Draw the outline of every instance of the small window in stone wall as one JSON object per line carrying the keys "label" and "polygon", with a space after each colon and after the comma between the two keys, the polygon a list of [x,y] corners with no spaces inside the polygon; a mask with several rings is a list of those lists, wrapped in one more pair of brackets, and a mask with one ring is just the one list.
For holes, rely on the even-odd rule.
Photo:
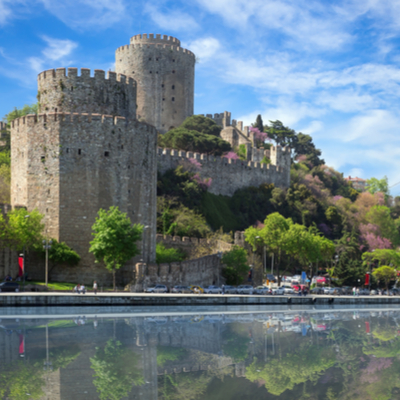
{"label": "small window in stone wall", "polygon": [[162,84],[161,87],[164,88],[164,84]]}
{"label": "small window in stone wall", "polygon": [[156,58],[156,62],[157,61],[160,59]]}
{"label": "small window in stone wall", "polygon": [[164,98],[161,100],[165,101],[165,98]]}
{"label": "small window in stone wall", "polygon": [[172,99],[173,103],[175,100],[175,98],[173,96]]}
{"label": "small window in stone wall", "polygon": [[131,192],[130,188],[128,191],[128,194],[132,193]]}
{"label": "small window in stone wall", "polygon": [[73,86],[71,86],[71,91],[73,91]]}
{"label": "small window in stone wall", "polygon": [[149,71],[150,75],[152,72],[153,71]]}
{"label": "small window in stone wall", "polygon": [[158,74],[158,71],[156,71],[156,74]]}
{"label": "small window in stone wall", "polygon": [[175,71],[175,70],[173,70],[172,72],[174,75]]}
{"label": "small window in stone wall", "polygon": [[41,156],[41,162],[44,163],[46,159],[45,160],[45,156]]}
{"label": "small window in stone wall", "polygon": [[56,112],[57,114],[58,109],[56,108],[55,107],[54,112]]}
{"label": "small window in stone wall", "polygon": [[105,151],[104,154],[105,157],[109,157],[109,152],[107,151]]}
{"label": "small window in stone wall", "polygon": [[122,144],[121,147],[122,151],[124,147]]}
{"label": "small window in stone wall", "polygon": [[149,58],[149,61],[151,61],[151,58]]}
{"label": "small window in stone wall", "polygon": [[171,61],[175,62],[175,59],[174,59]]}
{"label": "small window in stone wall", "polygon": [[135,72],[136,71],[132,71],[133,75]]}
{"label": "small window in stone wall", "polygon": [[66,153],[69,153],[69,148],[66,148]]}
{"label": "small window in stone wall", "polygon": [[172,85],[172,90],[174,90],[175,89],[175,85]]}
{"label": "small window in stone wall", "polygon": [[130,169],[130,165],[128,165],[128,169]]}
{"label": "small window in stone wall", "polygon": [[50,189],[48,189],[48,195],[50,195]]}
{"label": "small window in stone wall", "polygon": [[78,149],[78,155],[81,155],[81,149]]}

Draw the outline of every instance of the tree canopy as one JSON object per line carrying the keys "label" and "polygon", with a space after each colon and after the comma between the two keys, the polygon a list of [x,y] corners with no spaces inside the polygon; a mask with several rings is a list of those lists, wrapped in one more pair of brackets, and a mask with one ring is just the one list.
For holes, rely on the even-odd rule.
{"label": "tree canopy", "polygon": [[180,126],[180,127],[190,131],[196,131],[203,134],[215,136],[219,137],[222,127],[216,124],[214,120],[200,115],[192,115],[194,116],[187,117],[184,122]]}
{"label": "tree canopy", "polygon": [[143,225],[137,224],[132,225],[130,220],[125,213],[121,212],[117,206],[111,206],[108,211],[100,209],[95,222],[92,227],[94,239],[90,243],[90,247],[89,252],[93,253],[97,262],[103,261],[107,269],[113,273],[113,286],[115,291],[116,286],[115,281],[115,272],[123,266],[128,260],[141,253],[137,246],[137,241],[142,239]]}
{"label": "tree canopy", "polygon": [[229,285],[237,285],[243,282],[249,270],[249,267],[247,263],[247,253],[242,247],[238,246],[233,246],[231,250],[223,254],[222,258],[222,262],[224,265],[223,274],[226,279],[226,283]]}

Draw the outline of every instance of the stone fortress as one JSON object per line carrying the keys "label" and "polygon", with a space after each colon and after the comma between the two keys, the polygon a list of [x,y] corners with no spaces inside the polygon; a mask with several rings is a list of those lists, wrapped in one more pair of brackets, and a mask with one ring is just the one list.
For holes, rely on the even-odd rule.
{"label": "stone fortress", "polygon": [[[245,144],[248,159],[244,161],[167,149],[157,149],[157,134],[178,126],[189,116],[193,115],[194,99],[194,77],[195,55],[188,50],[181,48],[179,39],[164,35],[143,34],[132,37],[129,44],[116,49],[115,73],[95,69],[92,75],[89,69],[66,68],[44,71],[38,75],[39,114],[22,117],[13,121],[11,128],[11,207],[26,207],[28,211],[37,208],[45,217],[45,235],[67,243],[82,256],[79,275],[85,281],[109,279],[106,269],[94,268],[94,257],[88,253],[89,243],[92,239],[91,229],[100,208],[107,209],[114,204],[130,217],[132,222],[146,225],[141,246],[142,254],[121,270],[120,283],[130,279],[133,265],[140,260],[147,262],[155,262],[156,228],[156,203],[157,171],[162,173],[192,158],[202,163],[201,176],[213,179],[209,190],[213,193],[231,196],[237,189],[269,182],[287,188],[290,180],[290,150],[274,146],[269,150],[255,149],[251,131],[240,122],[230,120],[230,113],[215,114],[213,118],[222,128],[221,137],[235,146]],[[260,164],[264,156],[271,160],[270,164]]]}

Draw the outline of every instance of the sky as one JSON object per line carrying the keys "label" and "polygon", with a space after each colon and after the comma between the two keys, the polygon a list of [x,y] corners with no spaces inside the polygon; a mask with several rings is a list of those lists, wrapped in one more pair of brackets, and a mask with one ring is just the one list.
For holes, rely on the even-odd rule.
{"label": "sky", "polygon": [[[261,113],[264,122],[279,120],[288,127],[312,136],[326,163],[344,174],[364,178],[388,176],[390,186],[400,182],[400,0],[339,0],[335,1],[293,0],[194,0],[190,1],[64,0],[0,0],[0,119],[13,108],[36,102],[37,74],[43,70],[62,67],[72,67],[109,70],[114,69],[115,48],[129,43],[130,37],[140,33],[159,33],[174,36],[181,40],[182,46],[196,53],[195,115],[231,111],[232,117],[249,125]],[[392,195],[400,195],[400,184],[391,190]]]}

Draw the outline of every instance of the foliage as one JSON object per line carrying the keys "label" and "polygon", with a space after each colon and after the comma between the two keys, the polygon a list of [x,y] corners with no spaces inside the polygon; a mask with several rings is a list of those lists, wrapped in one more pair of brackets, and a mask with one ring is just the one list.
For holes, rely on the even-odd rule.
{"label": "foliage", "polygon": [[386,289],[388,289],[388,285],[390,281],[395,279],[396,275],[396,271],[394,267],[383,265],[385,266],[381,266],[374,270],[372,274],[379,280],[384,282]]}
{"label": "foliage", "polygon": [[366,214],[366,219],[369,223],[377,226],[381,236],[389,240],[396,248],[400,243],[400,236],[395,222],[392,218],[388,207],[381,205],[372,206]]}
{"label": "foliage", "polygon": [[206,134],[196,131],[187,129],[182,127],[178,127],[171,130],[163,135],[161,144],[163,147],[177,149],[187,151],[196,152],[218,156],[220,156],[231,150],[230,144],[219,137],[212,135]]}
{"label": "foliage", "polygon": [[14,108],[14,110],[5,115],[6,116],[4,118],[8,125],[9,124],[14,120],[23,116],[30,114],[37,114],[38,112],[38,103],[34,103],[36,104],[29,105],[25,105],[21,108]]}
{"label": "foliage", "polygon": [[[81,258],[78,253],[71,248],[64,242],[59,242],[55,239],[51,239],[52,241],[51,247],[48,251],[49,260],[50,260],[55,264],[65,263],[71,265],[77,265]],[[45,255],[45,251],[42,246],[40,246],[36,249],[41,251],[43,257]]]}
{"label": "foliage", "polygon": [[94,357],[90,359],[95,378],[93,382],[99,394],[100,400],[119,400],[128,395],[133,385],[138,386],[144,384],[144,379],[139,366],[139,356],[124,346],[118,341],[114,339],[109,339],[104,348],[96,348],[96,352]]}
{"label": "foliage", "polygon": [[108,211],[100,209],[95,222],[92,227],[94,239],[90,243],[90,247],[89,252],[93,253],[97,262],[103,261],[107,269],[113,273],[113,286],[115,291],[115,271],[120,268],[129,260],[140,253],[136,242],[142,239],[143,225],[137,224],[132,225],[130,220],[125,213],[120,212],[119,207],[111,206]]}
{"label": "foliage", "polygon": [[5,223],[5,229],[3,231],[3,235],[0,234],[10,247],[21,252],[25,245],[26,249],[42,247],[42,233],[45,225],[42,223],[43,215],[36,210],[36,209],[29,212],[23,208],[18,209],[16,208],[7,214],[7,221],[5,222],[4,219],[0,220],[0,225]]}
{"label": "foliage", "polygon": [[247,274],[249,270],[249,266],[247,264],[247,253],[242,247],[238,246],[233,246],[231,250],[223,254],[222,258],[222,262],[225,266],[223,269],[223,275],[226,279],[226,283],[229,285],[237,285],[242,283]]}
{"label": "foliage", "polygon": [[388,265],[392,264],[395,267],[400,268],[400,253],[394,250],[388,249],[378,249],[372,252],[364,252],[362,255],[362,260],[364,261],[364,265],[375,261],[382,265]]}
{"label": "foliage", "polygon": [[256,118],[255,124],[254,122],[252,125],[252,127],[256,128],[261,132],[265,131],[264,130],[264,126],[262,117],[259,113]]}
{"label": "foliage", "polygon": [[175,361],[184,358],[187,354],[187,350],[183,348],[170,347],[164,346],[157,346],[157,366],[162,367],[166,362],[171,361]]}
{"label": "foliage", "polygon": [[373,177],[369,179],[367,179],[366,184],[367,182],[366,189],[367,189],[369,193],[373,194],[377,192],[382,192],[385,196],[385,200],[387,200],[389,196],[389,185],[387,176],[384,176],[383,178],[379,180],[379,179]]}
{"label": "foliage", "polygon": [[183,128],[190,131],[196,131],[206,135],[219,136],[222,129],[223,128],[216,124],[214,120],[200,115],[192,115],[194,116],[187,117],[184,122],[179,126]]}
{"label": "foliage", "polygon": [[236,363],[246,360],[248,356],[248,349],[250,338],[246,335],[241,335],[234,331],[229,327],[222,335],[223,344],[222,348],[225,356],[231,357]]}
{"label": "foliage", "polygon": [[157,264],[183,261],[186,257],[186,256],[181,250],[172,248],[167,249],[162,243],[157,243],[156,248],[156,262]]}
{"label": "foliage", "polygon": [[244,161],[247,160],[247,150],[245,145],[244,144],[240,144],[235,150],[240,159]]}

